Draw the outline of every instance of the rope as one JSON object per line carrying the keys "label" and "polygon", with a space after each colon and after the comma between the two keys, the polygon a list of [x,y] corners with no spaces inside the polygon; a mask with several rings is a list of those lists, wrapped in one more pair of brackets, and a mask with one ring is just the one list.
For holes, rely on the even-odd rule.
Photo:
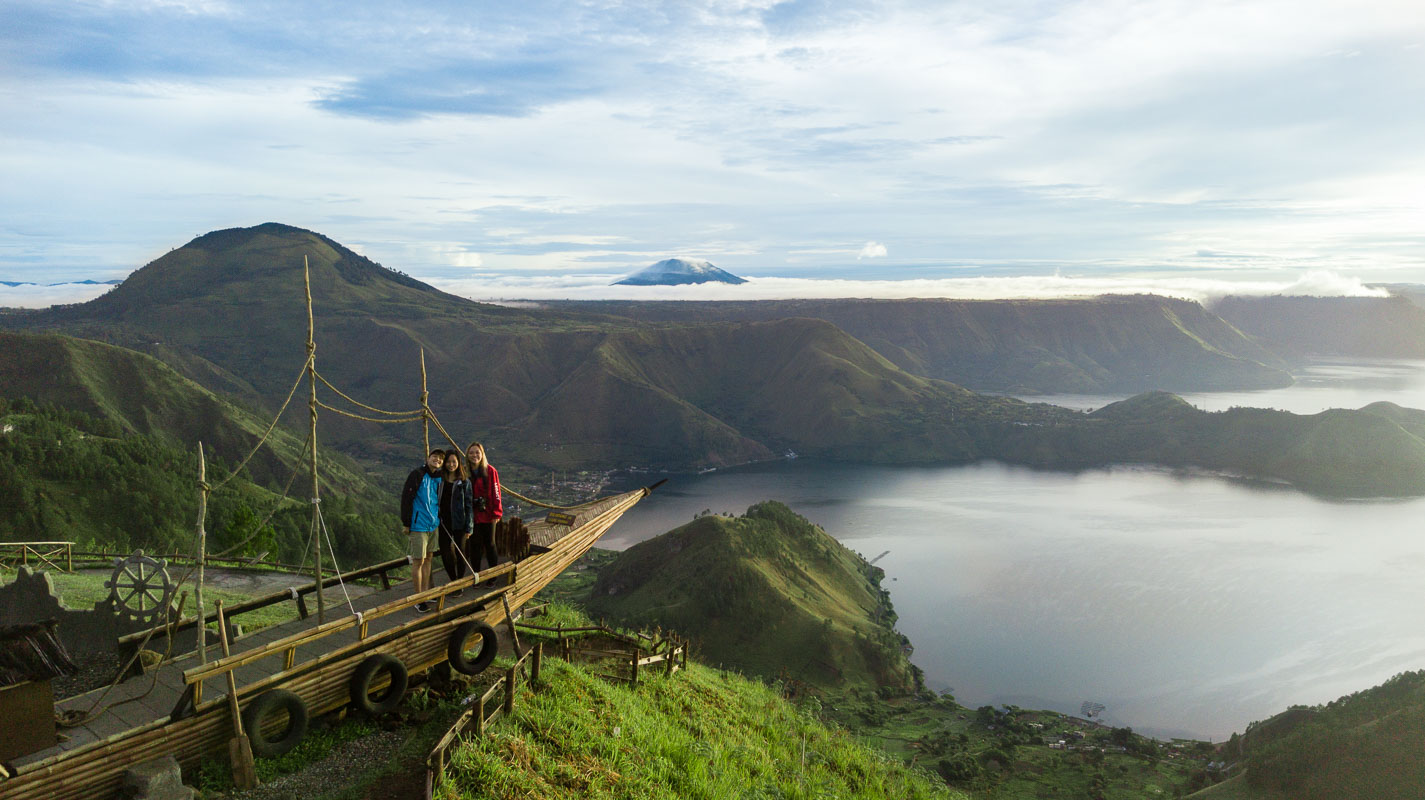
{"label": "rope", "polygon": [[272,432],[294,396],[314,356],[309,346],[308,357],[290,391],[271,423],[248,455],[222,480],[212,487],[215,491],[237,476],[243,467],[253,458]]}
{"label": "rope", "polygon": [[[298,473],[300,465],[294,465],[288,480],[284,487],[279,499],[263,520],[259,522],[250,535],[240,543],[209,557],[215,559],[221,558],[245,546],[257,537],[281,508],[288,495]],[[301,447],[304,452],[311,440],[311,435],[309,431],[306,440]]]}
{"label": "rope", "polygon": [[322,533],[327,542],[330,555],[341,587],[350,611],[354,614],[356,613],[342,576],[342,572],[336,558],[334,547],[317,499],[313,497],[313,502]]}
{"label": "rope", "polygon": [[390,411],[367,405],[356,400],[344,393],[328,381],[319,373],[315,373],[317,378],[325,385],[339,396],[351,403],[359,407],[374,412],[394,416],[408,416],[419,415],[422,413],[420,409],[409,411]]}
{"label": "rope", "polygon": [[419,415],[412,417],[405,417],[397,419],[383,419],[364,416],[343,410],[329,405],[318,400],[315,404],[329,411],[352,418],[371,422],[391,424],[402,424],[419,420],[423,417]]}
{"label": "rope", "polygon": [[[513,496],[522,501],[538,507],[554,510],[575,510],[589,504],[583,503],[570,506],[563,506],[546,503],[528,498],[506,486],[501,486],[502,491]],[[432,412],[426,409],[430,421],[434,423],[437,429],[457,451],[461,447],[455,442]]]}

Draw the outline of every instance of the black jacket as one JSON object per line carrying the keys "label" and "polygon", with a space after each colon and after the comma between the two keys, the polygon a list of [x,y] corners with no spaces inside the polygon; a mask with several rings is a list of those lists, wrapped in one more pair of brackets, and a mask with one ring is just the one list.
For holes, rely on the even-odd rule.
{"label": "black jacket", "polygon": [[[471,482],[461,479],[450,485],[452,494],[448,512],[446,506],[442,503],[440,509],[440,521],[447,531],[458,533],[469,533],[473,530],[472,499]],[[445,484],[442,484],[442,497],[444,494]]]}

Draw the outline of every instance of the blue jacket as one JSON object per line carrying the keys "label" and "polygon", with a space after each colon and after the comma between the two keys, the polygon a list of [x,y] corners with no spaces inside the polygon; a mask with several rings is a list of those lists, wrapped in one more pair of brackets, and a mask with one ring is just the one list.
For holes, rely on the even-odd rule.
{"label": "blue jacket", "polygon": [[434,532],[439,528],[439,502],[442,479],[438,474],[431,474],[426,467],[422,466],[409,475],[401,494],[401,517],[403,526],[411,531]]}

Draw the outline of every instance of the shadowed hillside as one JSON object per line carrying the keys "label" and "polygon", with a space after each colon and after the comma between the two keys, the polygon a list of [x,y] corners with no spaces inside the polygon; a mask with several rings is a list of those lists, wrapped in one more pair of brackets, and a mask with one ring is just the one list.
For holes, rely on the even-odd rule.
{"label": "shadowed hillside", "polygon": [[633,626],[664,626],[693,638],[703,659],[769,678],[788,677],[826,688],[891,687],[905,692],[919,687],[919,674],[904,655],[905,639],[894,631],[895,614],[879,582],[883,574],[821,530],[780,503],[770,501],[751,506],[745,515],[736,519],[710,515],[632,547],[602,569],[587,602],[591,612]]}
{"label": "shadowed hillside", "polygon": [[975,389],[1026,393],[1214,390],[1277,387],[1291,384],[1281,359],[1196,303],[1157,296],[1119,296],[1076,300],[1014,300],[968,301],[933,299],[871,300],[791,300],[744,302],[638,302],[602,301],[552,304],[557,309],[615,314],[645,321],[743,321],[806,317],[829,321],[910,373],[953,382]]}

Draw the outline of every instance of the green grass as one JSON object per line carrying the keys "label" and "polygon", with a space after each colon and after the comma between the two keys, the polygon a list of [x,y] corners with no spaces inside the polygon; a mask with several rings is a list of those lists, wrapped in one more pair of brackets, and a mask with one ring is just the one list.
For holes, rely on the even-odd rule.
{"label": "green grass", "polygon": [[[108,572],[101,573],[85,572],[71,574],[52,572],[48,573],[56,594],[67,608],[86,611],[109,596],[109,590],[103,585],[109,576]],[[236,619],[246,633],[297,618],[297,611],[293,603],[280,603],[239,615]],[[210,613],[216,600],[220,600],[227,606],[251,599],[254,595],[228,590],[206,587],[203,598]],[[192,594],[192,585],[188,584],[179,590],[190,592],[184,612],[186,616],[195,613],[195,599]],[[14,580],[14,572],[0,570],[0,584],[7,584]],[[170,566],[170,575],[175,581],[181,576]]]}

